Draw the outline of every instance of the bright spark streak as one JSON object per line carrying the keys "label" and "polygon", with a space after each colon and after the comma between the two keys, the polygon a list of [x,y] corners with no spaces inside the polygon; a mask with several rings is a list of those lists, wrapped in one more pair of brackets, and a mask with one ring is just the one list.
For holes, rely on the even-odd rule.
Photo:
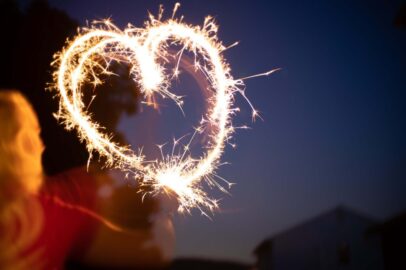
{"label": "bright spark streak", "polygon": [[268,76],[275,72],[282,70],[280,69],[282,68],[278,68],[271,70],[267,72],[262,73],[249,76],[241,78],[239,79],[241,80],[245,80],[258,77],[264,76]]}
{"label": "bright spark streak", "polygon": [[[211,17],[206,18],[202,27],[188,25],[182,22],[183,18],[173,19],[180,4],[176,4],[171,19],[161,21],[163,10],[161,6],[157,20],[151,13],[150,20],[145,23],[145,29],[136,28],[130,25],[122,31],[109,21],[96,22],[89,28],[83,28],[80,32],[67,46],[63,51],[55,55],[54,87],[60,100],[60,106],[57,116],[65,125],[66,129],[76,129],[81,140],[85,141],[90,155],[95,151],[106,158],[106,166],[114,167],[131,173],[141,184],[153,187],[153,194],[170,190],[175,193],[179,201],[179,211],[189,211],[193,208],[199,208],[204,214],[204,208],[212,211],[218,207],[218,201],[209,197],[200,184],[204,181],[210,186],[215,186],[224,192],[228,192],[217,181],[224,181],[230,188],[232,184],[214,173],[220,165],[220,158],[227,142],[235,129],[232,125],[231,117],[239,110],[233,106],[235,92],[241,93],[251,106],[254,118],[258,114],[243,92],[244,86],[243,80],[259,76],[266,76],[276,70],[236,80],[230,75],[230,68],[221,53],[227,49],[217,38],[217,26]],[[115,61],[128,64],[131,68],[131,76],[141,87],[141,92],[146,99],[145,103],[156,105],[153,97],[157,95],[173,100],[178,107],[182,109],[183,98],[169,91],[170,81],[179,74],[179,63],[184,50],[194,54],[196,70],[200,70],[211,84],[214,95],[203,118],[189,142],[183,146],[183,152],[178,154],[173,153],[182,138],[174,141],[171,154],[165,155],[163,151],[164,145],[158,145],[162,156],[161,160],[146,161],[140,150],[137,154],[127,146],[121,146],[113,142],[98,124],[92,121],[82,101],[81,87],[88,82],[95,86],[101,83],[98,74],[112,75],[108,69],[110,62]],[[196,133],[201,133],[208,129],[210,141],[207,146],[207,152],[201,157],[193,158],[189,150],[192,141]],[[181,45],[182,49],[176,54],[178,58],[176,66],[171,74],[160,65],[158,60],[167,59],[169,55],[167,48],[171,45]],[[206,124],[212,127],[206,129]]]}

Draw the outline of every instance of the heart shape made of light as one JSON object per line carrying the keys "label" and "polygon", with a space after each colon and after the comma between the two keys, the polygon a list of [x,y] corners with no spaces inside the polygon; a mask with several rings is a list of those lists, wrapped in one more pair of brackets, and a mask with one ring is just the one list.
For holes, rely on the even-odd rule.
{"label": "heart shape made of light", "polygon": [[[218,207],[218,201],[209,197],[202,187],[201,182],[205,181],[211,186],[216,186],[226,193],[228,191],[216,181],[219,179],[231,187],[229,182],[214,173],[220,164],[220,158],[226,143],[235,129],[232,125],[231,117],[239,109],[233,107],[234,95],[237,91],[244,95],[244,84],[242,80],[234,80],[230,73],[230,69],[222,54],[225,48],[217,37],[217,27],[211,17],[207,17],[202,27],[187,25],[180,20],[172,19],[162,21],[151,16],[143,29],[130,26],[122,31],[108,20],[94,24],[89,28],[83,28],[77,36],[59,53],[55,55],[54,87],[60,100],[60,107],[57,116],[65,125],[66,129],[76,129],[80,138],[85,141],[90,155],[94,150],[106,158],[107,166],[118,168],[124,171],[132,172],[141,184],[152,186],[155,193],[167,188],[174,192],[178,198],[180,211],[187,210],[197,207],[203,212],[203,208],[214,209]],[[210,124],[207,152],[201,157],[193,158],[187,149],[189,144],[185,146],[185,150],[182,155],[172,155],[155,162],[145,162],[145,156],[136,153],[127,146],[122,146],[114,143],[98,124],[92,121],[82,100],[81,86],[87,82],[99,84],[98,74],[102,73],[109,74],[107,67],[111,61],[125,62],[131,67],[130,75],[141,87],[141,92],[147,100],[156,95],[172,99],[181,108],[182,98],[169,91],[171,79],[176,75],[178,65],[172,75],[158,63],[167,57],[169,45],[181,45],[181,49],[176,54],[179,60],[186,49],[195,56],[194,67],[205,75],[210,84],[213,95],[207,110],[194,134],[204,132],[206,126]],[[255,116],[256,112],[249,103]],[[105,65],[100,64],[101,58]]]}

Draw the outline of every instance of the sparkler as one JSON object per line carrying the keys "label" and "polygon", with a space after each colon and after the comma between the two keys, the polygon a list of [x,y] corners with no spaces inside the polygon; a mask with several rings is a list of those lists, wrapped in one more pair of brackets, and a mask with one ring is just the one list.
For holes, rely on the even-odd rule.
{"label": "sparkler", "polygon": [[[235,130],[230,119],[238,110],[233,104],[235,94],[240,93],[245,97],[252,109],[252,117],[259,115],[245,95],[243,79],[233,79],[230,68],[221,53],[227,49],[217,38],[217,26],[211,17],[206,17],[202,27],[189,25],[174,17],[180,4],[176,4],[171,19],[162,20],[163,9],[161,5],[158,18],[150,14],[149,19],[145,24],[145,28],[136,28],[130,25],[122,31],[109,20],[94,23],[88,28],[81,29],[79,33],[60,53],[56,54],[53,65],[56,69],[54,76],[54,87],[60,100],[60,108],[56,115],[65,125],[66,129],[76,129],[81,140],[85,141],[90,155],[95,151],[106,158],[106,166],[118,168],[129,173],[143,185],[151,186],[154,193],[171,190],[177,196],[179,203],[179,211],[189,211],[196,206],[204,214],[204,209],[215,210],[218,206],[218,201],[209,197],[202,187],[202,181],[225,192],[232,184],[215,173],[220,164],[220,158],[227,142]],[[164,153],[163,146],[158,146],[162,155],[160,160],[148,161],[141,151],[135,152],[128,146],[122,146],[112,142],[101,126],[92,121],[82,100],[82,86],[86,83],[97,85],[102,83],[97,75],[103,74],[112,75],[108,68],[112,61],[124,63],[131,67],[130,75],[140,86],[147,104],[154,104],[156,95],[173,100],[182,110],[183,98],[169,91],[171,79],[178,77],[180,60],[185,50],[194,55],[194,67],[205,75],[211,86],[213,96],[209,101],[208,109],[189,140],[179,155],[174,154],[174,148],[179,146],[180,140],[174,140],[171,154]],[[192,157],[189,147],[195,135],[205,132],[210,136],[206,153],[200,157]],[[164,69],[160,63],[167,61],[169,56],[168,46],[182,47],[175,55],[178,60],[173,72]]]}

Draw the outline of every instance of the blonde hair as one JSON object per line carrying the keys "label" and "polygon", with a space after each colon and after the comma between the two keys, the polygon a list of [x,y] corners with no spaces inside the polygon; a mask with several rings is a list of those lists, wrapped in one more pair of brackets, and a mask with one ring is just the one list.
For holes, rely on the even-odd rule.
{"label": "blonde hair", "polygon": [[21,255],[23,251],[33,244],[42,230],[43,222],[43,214],[41,206],[37,199],[30,200],[27,195],[37,192],[42,184],[42,175],[41,154],[43,146],[39,136],[39,124],[33,109],[23,95],[16,91],[0,91],[0,230],[2,234],[0,238],[0,269],[41,269],[43,266],[40,260],[42,250],[36,250],[29,254]]}
{"label": "blonde hair", "polygon": [[39,124],[33,109],[23,95],[16,91],[4,91],[0,93],[0,205],[4,199],[8,200],[21,192],[37,192],[42,184],[42,173],[41,156],[37,153],[42,151],[43,146],[39,136]]}

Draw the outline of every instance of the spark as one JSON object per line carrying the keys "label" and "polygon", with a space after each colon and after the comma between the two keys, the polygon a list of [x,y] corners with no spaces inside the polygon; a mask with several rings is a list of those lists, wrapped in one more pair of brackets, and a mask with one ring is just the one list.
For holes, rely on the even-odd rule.
{"label": "spark", "polygon": [[[226,182],[228,189],[232,184],[216,174],[216,169],[221,165],[220,158],[235,129],[232,124],[232,116],[239,110],[233,106],[234,95],[239,92],[248,102],[252,109],[253,117],[259,116],[244,92],[244,79],[269,75],[276,70],[236,80],[232,77],[230,67],[222,55],[223,51],[238,44],[235,43],[228,47],[223,46],[217,35],[218,27],[211,16],[205,18],[203,26],[192,26],[183,22],[183,16],[179,19],[173,18],[180,5],[176,4],[170,19],[162,20],[163,10],[161,5],[157,19],[150,13],[144,28],[135,28],[130,23],[126,29],[120,30],[109,19],[93,23],[90,27],[81,29],[76,37],[59,53],[55,54],[55,61],[51,64],[55,67],[53,88],[61,101],[57,117],[68,129],[76,129],[81,140],[85,142],[89,153],[97,152],[106,158],[105,166],[121,169],[129,174],[143,185],[153,187],[149,194],[172,191],[178,198],[180,212],[187,212],[196,207],[206,216],[205,210],[213,211],[218,208],[218,200],[210,198],[203,188],[203,181],[211,187],[216,187],[227,194],[227,190],[217,181]],[[108,68],[112,60],[131,66],[130,75],[141,87],[141,93],[145,99],[144,103],[156,106],[155,96],[171,99],[182,111],[183,99],[169,90],[171,79],[178,77],[180,60],[185,50],[194,55],[194,67],[203,73],[210,84],[214,96],[209,101],[208,109],[186,145],[181,144],[183,137],[174,141],[169,155],[164,153],[165,144],[158,146],[161,153],[161,160],[148,161],[141,151],[135,152],[128,146],[119,145],[111,141],[111,136],[105,134],[101,126],[92,120],[82,100],[82,87],[86,82],[95,85],[101,84],[98,74],[112,75]],[[191,157],[190,145],[197,132],[200,134],[204,131],[208,133],[210,140],[206,146],[207,152],[199,157]],[[171,45],[181,46],[180,50],[175,54],[177,61],[175,69],[167,70],[160,64],[173,55],[167,49]],[[175,154],[176,146],[183,150]]]}
{"label": "spark", "polygon": [[239,79],[241,80],[245,80],[258,77],[267,76],[271,75],[273,73],[281,70],[281,68],[277,68],[272,70],[271,70],[267,72],[262,73],[249,76],[241,78]]}

